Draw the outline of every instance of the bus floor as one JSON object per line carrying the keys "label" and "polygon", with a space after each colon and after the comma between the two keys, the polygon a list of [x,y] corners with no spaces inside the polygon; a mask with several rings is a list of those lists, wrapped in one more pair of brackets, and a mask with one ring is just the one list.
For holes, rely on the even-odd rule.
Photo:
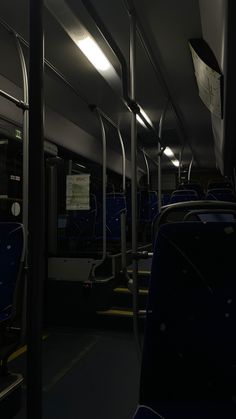
{"label": "bus floor", "polygon": [[[131,332],[100,330],[80,330],[56,329],[49,331],[43,342],[43,419],[112,419],[131,419],[137,406],[139,387],[139,364],[133,336]],[[25,377],[26,363],[26,352],[9,363],[10,371],[22,373]],[[15,419],[26,419],[26,384],[23,388],[23,406],[21,411]]]}

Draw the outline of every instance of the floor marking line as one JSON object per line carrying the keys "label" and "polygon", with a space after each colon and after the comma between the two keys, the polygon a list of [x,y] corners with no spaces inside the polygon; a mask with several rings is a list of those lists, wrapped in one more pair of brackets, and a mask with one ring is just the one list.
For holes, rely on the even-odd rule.
{"label": "floor marking line", "polygon": [[68,365],[63,368],[53,377],[49,383],[43,386],[43,390],[44,392],[48,392],[71,371],[75,365],[89,353],[97,343],[100,339],[96,339],[95,341],[91,343],[71,361]]}

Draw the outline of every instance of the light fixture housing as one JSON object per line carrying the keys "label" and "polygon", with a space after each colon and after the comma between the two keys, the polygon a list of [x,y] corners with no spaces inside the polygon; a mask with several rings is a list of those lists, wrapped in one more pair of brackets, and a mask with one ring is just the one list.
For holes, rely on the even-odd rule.
{"label": "light fixture housing", "polygon": [[173,152],[170,148],[171,147],[166,147],[164,151],[164,154],[168,157],[172,157],[173,158],[174,157],[174,153]]}
{"label": "light fixture housing", "polygon": [[93,38],[89,35],[88,35],[83,38],[77,41],[77,44],[80,49],[87,58],[95,68],[99,71],[106,71],[110,69],[111,65],[107,58],[101,49]]}
{"label": "light fixture housing", "polygon": [[144,122],[140,116],[140,115],[137,114],[136,117],[137,120],[140,124],[141,125],[145,128],[147,128],[147,127]]}
{"label": "light fixture housing", "polygon": [[[108,59],[93,36],[74,12],[68,4],[66,0],[45,0],[45,5],[50,12],[60,24],[71,39],[94,67],[113,89],[120,94],[122,91],[122,85],[121,80],[113,64]],[[116,60],[116,57],[110,48],[110,52]]]}
{"label": "light fixture housing", "polygon": [[179,160],[175,159],[174,159],[171,160],[172,164],[176,167],[179,167],[179,163],[180,165]]}
{"label": "light fixture housing", "polygon": [[[151,120],[145,111],[139,106],[140,110],[140,113],[145,120],[146,120],[147,124],[151,126],[152,128],[153,126],[152,122]],[[139,114],[137,114],[136,118],[137,120],[140,124],[141,125],[145,128],[147,128],[147,126]]]}

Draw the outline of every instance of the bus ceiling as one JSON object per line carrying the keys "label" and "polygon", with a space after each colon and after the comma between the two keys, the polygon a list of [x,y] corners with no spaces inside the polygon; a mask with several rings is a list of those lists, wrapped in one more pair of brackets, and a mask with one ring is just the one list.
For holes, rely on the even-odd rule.
{"label": "bus ceiling", "polygon": [[[169,146],[177,158],[183,149],[183,165],[188,166],[194,155],[194,167],[205,168],[219,168],[223,174],[229,174],[235,162],[235,127],[233,109],[234,79],[233,75],[235,63],[233,51],[235,32],[232,17],[236,6],[234,0],[220,1],[213,5],[211,0],[181,0],[181,4],[172,0],[161,1],[149,0],[148,7],[142,0],[114,2],[90,0],[46,0],[44,21],[45,35],[46,75],[45,85],[46,103],[49,110],[63,116],[68,122],[76,125],[88,135],[96,139],[99,131],[98,122],[88,108],[92,103],[100,107],[119,127],[123,135],[128,160],[130,145],[130,112],[123,94],[125,85],[129,95],[129,81],[125,79],[125,68],[129,62],[129,12],[135,13],[137,26],[137,58],[136,67],[137,89],[137,104],[144,113],[139,114],[138,134],[141,148],[146,147],[151,157],[156,159],[159,121],[167,100],[170,104],[165,119],[163,131],[163,146]],[[222,115],[220,117],[211,112],[202,99],[189,46],[190,39],[204,39],[216,59],[223,82],[221,94]],[[2,2],[0,6],[1,16],[0,26],[1,46],[5,59],[0,63],[1,83],[6,77],[17,89],[21,88],[21,77],[13,44],[3,26],[4,21],[17,32],[28,42],[27,23],[27,0],[22,0],[14,4],[15,13],[12,13],[12,1]],[[174,167],[166,155],[163,159],[163,168]],[[117,138],[109,141],[109,147],[117,150]],[[66,146],[73,148],[73,142],[68,131]],[[0,100],[0,112],[3,106]]]}

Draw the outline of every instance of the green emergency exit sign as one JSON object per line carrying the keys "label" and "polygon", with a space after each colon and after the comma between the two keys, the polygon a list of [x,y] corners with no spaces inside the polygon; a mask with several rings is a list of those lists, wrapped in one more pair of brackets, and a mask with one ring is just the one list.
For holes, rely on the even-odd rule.
{"label": "green emergency exit sign", "polygon": [[22,139],[22,134],[21,130],[17,129],[16,128],[15,133],[16,138],[21,139]]}

